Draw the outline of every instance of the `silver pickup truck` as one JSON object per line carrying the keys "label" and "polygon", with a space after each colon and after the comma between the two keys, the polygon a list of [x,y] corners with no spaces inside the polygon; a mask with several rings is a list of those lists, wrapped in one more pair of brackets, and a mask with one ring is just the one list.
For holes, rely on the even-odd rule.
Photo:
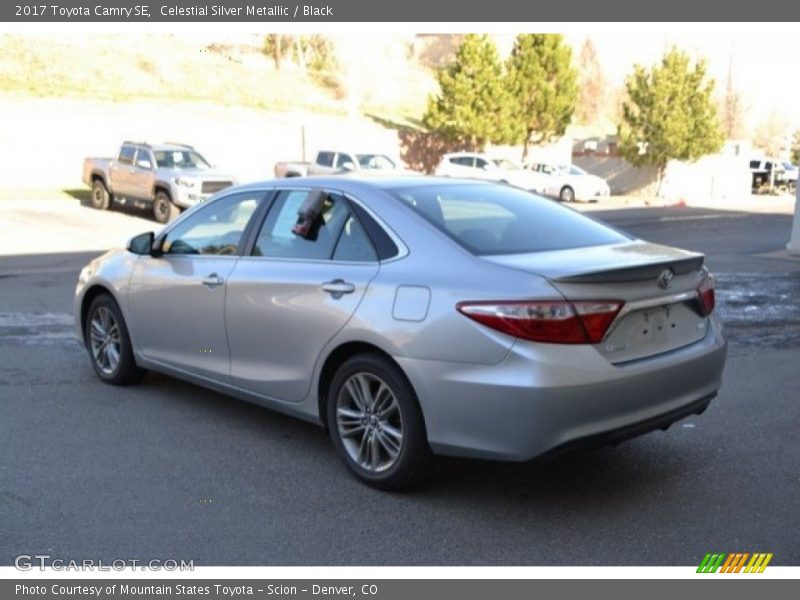
{"label": "silver pickup truck", "polygon": [[236,183],[235,177],[215,170],[203,157],[189,145],[170,143],[158,145],[125,141],[122,145],[116,158],[86,158],[83,167],[83,182],[92,188],[91,203],[94,208],[107,209],[112,201],[127,203],[145,202],[151,205],[155,220],[161,224],[176,218],[182,208],[187,208]]}
{"label": "silver pickup truck", "polygon": [[274,170],[275,176],[279,178],[290,177],[298,177],[318,175],[333,175],[356,171],[397,171],[402,169],[396,162],[384,154],[371,152],[360,153],[347,151],[321,150],[316,155],[312,162],[279,162],[275,164]]}

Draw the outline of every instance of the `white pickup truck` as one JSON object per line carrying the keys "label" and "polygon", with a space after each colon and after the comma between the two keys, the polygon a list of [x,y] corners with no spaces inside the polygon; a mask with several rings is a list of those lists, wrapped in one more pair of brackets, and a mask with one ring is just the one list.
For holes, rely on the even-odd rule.
{"label": "white pickup truck", "polygon": [[320,150],[312,162],[279,162],[275,164],[274,171],[276,178],[339,174],[357,171],[398,171],[402,170],[397,161],[390,158],[384,154],[372,152],[358,152],[327,150]]}

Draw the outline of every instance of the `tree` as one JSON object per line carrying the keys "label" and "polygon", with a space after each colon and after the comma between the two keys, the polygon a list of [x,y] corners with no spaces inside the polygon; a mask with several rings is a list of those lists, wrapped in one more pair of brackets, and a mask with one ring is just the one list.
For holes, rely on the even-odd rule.
{"label": "tree", "polygon": [[264,39],[263,52],[274,60],[276,70],[280,70],[282,66],[284,54],[290,49],[292,42],[292,36],[280,34],[268,34]]}
{"label": "tree", "polygon": [[728,70],[725,93],[721,106],[722,130],[727,139],[738,139],[742,137],[743,133],[743,125],[744,109],[741,95],[734,84],[733,77],[733,67],[731,58]]}
{"label": "tree", "polygon": [[765,120],[761,122],[756,130],[753,141],[754,146],[764,152],[767,157],[772,158],[776,158],[781,156],[787,145],[788,131],[789,129],[788,120],[784,114],[772,112]]}
{"label": "tree", "polygon": [[470,34],[465,37],[457,52],[454,63],[436,72],[441,93],[428,99],[428,105],[423,118],[424,125],[450,142],[462,144],[475,149],[481,149],[488,143],[502,143],[508,140],[511,121],[508,117],[508,95],[504,86],[503,71],[496,48],[487,36]]}
{"label": "tree", "polygon": [[800,131],[796,131],[793,136],[791,151],[791,160],[794,165],[800,164]]}
{"label": "tree", "polygon": [[603,118],[606,108],[607,90],[608,86],[598,58],[597,52],[591,38],[587,38],[581,48],[578,61],[578,73],[579,93],[576,111],[576,117],[579,123],[586,125],[596,124]]}
{"label": "tree", "polygon": [[571,66],[571,49],[563,43],[563,36],[554,34],[520,34],[516,39],[507,64],[507,79],[512,101],[512,142],[523,144],[523,162],[527,157],[529,145],[547,142],[564,134],[575,110],[577,99],[577,73]]}
{"label": "tree", "polygon": [[651,165],[657,167],[659,191],[668,162],[672,159],[694,161],[705,155],[718,151],[722,147],[723,137],[718,121],[717,110],[712,98],[715,81],[706,79],[706,67],[703,61],[696,62],[692,68],[688,54],[673,48],[664,55],[660,63],[647,70],[640,65],[635,65],[633,74],[626,81],[627,100],[623,104],[622,120],[618,127],[619,150],[628,161],[636,166]]}

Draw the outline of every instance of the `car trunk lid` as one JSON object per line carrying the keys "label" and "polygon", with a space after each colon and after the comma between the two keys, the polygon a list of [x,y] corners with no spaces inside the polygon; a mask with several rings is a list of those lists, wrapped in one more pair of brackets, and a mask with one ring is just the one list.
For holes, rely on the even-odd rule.
{"label": "car trunk lid", "polygon": [[695,343],[705,336],[708,325],[698,301],[697,288],[707,275],[702,254],[636,240],[619,244],[514,255],[487,256],[482,257],[497,264],[546,277],[567,300],[619,300],[625,303],[601,342],[595,345],[596,349],[615,365],[664,353]]}

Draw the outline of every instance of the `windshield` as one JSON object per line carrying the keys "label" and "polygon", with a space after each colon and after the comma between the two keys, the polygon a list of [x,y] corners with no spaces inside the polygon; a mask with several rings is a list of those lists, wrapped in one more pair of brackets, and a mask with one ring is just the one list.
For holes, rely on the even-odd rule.
{"label": "windshield", "polygon": [[362,169],[387,170],[395,170],[396,166],[394,162],[386,156],[381,154],[357,154],[357,159]]}
{"label": "windshield", "polygon": [[466,249],[476,255],[518,254],[619,243],[630,240],[626,236],[578,213],[551,201],[515,188],[491,184],[481,185],[446,184],[393,189],[389,190],[404,203]]}
{"label": "windshield", "polygon": [[587,175],[587,172],[580,168],[574,165],[567,166],[561,166],[561,170],[572,175]]}
{"label": "windshield", "polygon": [[496,159],[492,161],[495,165],[501,169],[506,170],[519,170],[519,167],[511,161],[504,159]]}
{"label": "windshield", "polygon": [[200,154],[192,150],[155,150],[154,155],[158,168],[179,169],[210,169],[210,164]]}

